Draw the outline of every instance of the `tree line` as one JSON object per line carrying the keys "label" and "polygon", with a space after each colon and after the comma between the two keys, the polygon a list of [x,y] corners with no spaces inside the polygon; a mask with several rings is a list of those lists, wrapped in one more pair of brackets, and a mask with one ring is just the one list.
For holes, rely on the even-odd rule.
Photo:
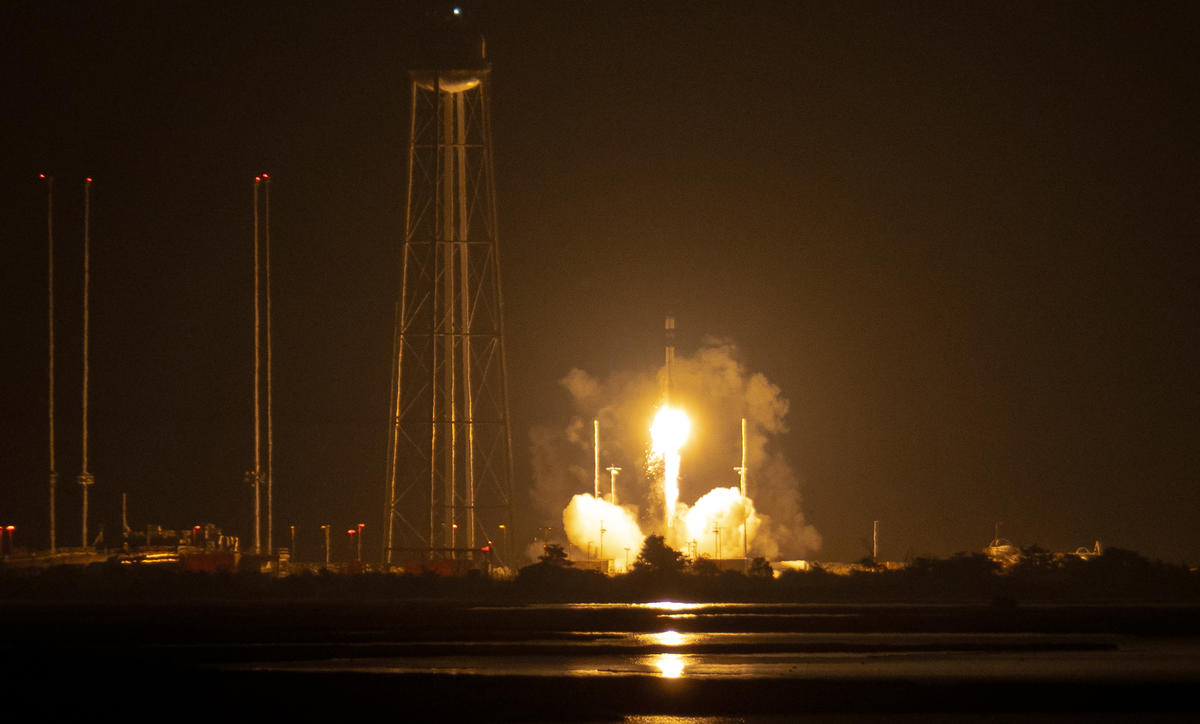
{"label": "tree line", "polygon": [[712,560],[702,557],[692,560],[664,543],[662,536],[649,536],[628,572],[611,576],[574,566],[561,546],[547,543],[539,560],[508,578],[491,577],[478,570],[459,576],[365,573],[346,575],[326,571],[282,576],[257,573],[195,573],[152,567],[94,565],[84,568],[64,566],[33,571],[0,569],[0,600],[57,600],[92,599],[130,600],[279,599],[410,599],[489,600],[512,602],[643,602],[664,600],[826,603],[885,602],[980,602],[1009,607],[1024,602],[1200,602],[1200,574],[1193,568],[1151,560],[1133,551],[1113,547],[1094,557],[1056,556],[1035,546],[1025,550],[1016,564],[1006,568],[981,553],[959,553],[947,558],[917,558],[903,568],[890,569],[864,558],[849,574],[834,574],[815,564],[805,571],[789,569],[777,572],[763,557],[750,560],[744,571],[723,570]]}

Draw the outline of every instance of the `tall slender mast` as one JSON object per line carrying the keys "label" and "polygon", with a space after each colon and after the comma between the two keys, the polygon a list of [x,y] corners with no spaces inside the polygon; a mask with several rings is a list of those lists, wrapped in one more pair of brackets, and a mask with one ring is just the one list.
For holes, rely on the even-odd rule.
{"label": "tall slender mast", "polygon": [[617,475],[621,470],[621,468],[616,466],[610,466],[606,468],[610,473],[610,503],[615,506],[618,504],[618,501],[615,488],[615,482]]}
{"label": "tall slender mast", "polygon": [[50,550],[51,554],[56,553],[56,487],[57,481],[55,439],[55,378],[54,373],[55,351],[54,320],[54,257],[53,224],[53,177],[41,173],[41,178],[46,179],[47,185],[48,276],[48,406],[49,474],[48,478],[49,488]]}
{"label": "tall slender mast", "polygon": [[260,275],[259,262],[259,188],[262,178],[256,176],[253,191],[254,208],[253,215],[254,229],[253,233],[254,293],[254,389],[253,393],[254,419],[254,463],[253,476],[254,498],[254,554],[261,554],[261,525],[260,486],[262,478],[261,460],[260,383],[260,300],[259,279]]}
{"label": "tall slender mast", "polygon": [[601,500],[600,491],[599,474],[600,470],[599,453],[599,433],[598,420],[593,420],[594,427],[594,499]]}
{"label": "tall slender mast", "polygon": [[[739,474],[740,486],[740,490],[742,501],[744,511],[747,505],[747,476],[746,453],[746,418],[741,418],[741,464],[734,470]],[[743,540],[743,559],[748,558],[748,537],[747,522],[745,516],[742,524]]]}
{"label": "tall slender mast", "polygon": [[90,189],[93,179],[87,177],[84,186],[84,226],[83,299],[82,378],[81,472],[77,478],[82,490],[82,548],[88,548],[88,488],[95,482],[88,470],[88,404],[89,386],[89,295],[90,273]]}
{"label": "tall slender mast", "polygon": [[273,440],[272,333],[271,282],[270,207],[270,177],[265,172],[262,176],[265,184],[265,220],[264,227],[266,322],[266,413],[267,448],[266,471],[267,493],[267,551],[273,553]]}

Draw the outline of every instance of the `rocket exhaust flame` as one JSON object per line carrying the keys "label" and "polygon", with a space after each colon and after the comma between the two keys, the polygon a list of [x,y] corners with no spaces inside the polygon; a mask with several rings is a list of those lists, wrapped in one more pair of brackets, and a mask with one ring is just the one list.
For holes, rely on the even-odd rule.
{"label": "rocket exhaust flame", "polygon": [[678,499],[678,478],[681,458],[679,450],[686,441],[690,430],[690,421],[682,410],[663,405],[656,415],[650,430],[652,437],[652,452],[662,460],[664,468],[663,478],[666,530],[672,530]]}

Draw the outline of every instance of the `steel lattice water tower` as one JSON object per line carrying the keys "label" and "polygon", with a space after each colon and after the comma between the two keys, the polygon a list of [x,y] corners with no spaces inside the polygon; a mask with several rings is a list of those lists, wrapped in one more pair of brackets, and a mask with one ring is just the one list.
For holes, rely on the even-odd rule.
{"label": "steel lattice water tower", "polygon": [[481,38],[448,28],[424,69],[409,71],[410,110],[406,223],[401,266],[401,288],[395,311],[383,561],[386,566],[416,559],[503,560],[512,516],[512,465],[494,176],[489,109],[489,70]]}

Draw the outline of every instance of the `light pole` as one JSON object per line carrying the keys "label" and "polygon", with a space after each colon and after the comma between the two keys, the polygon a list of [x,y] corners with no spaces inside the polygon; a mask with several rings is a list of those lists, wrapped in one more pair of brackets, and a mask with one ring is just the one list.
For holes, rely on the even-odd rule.
{"label": "light pole", "polygon": [[325,553],[324,562],[325,568],[328,568],[330,561],[330,530],[331,526],[328,524],[320,526],[324,533],[325,543]]}
{"label": "light pole", "polygon": [[610,473],[610,503],[615,506],[617,505],[617,497],[615,489],[615,482],[617,475],[622,469],[622,468],[615,466],[610,466],[606,468]]}
{"label": "light pole", "polygon": [[598,420],[594,420],[594,498],[600,500],[600,492],[599,473],[600,469],[599,456],[599,437]]}
{"label": "light pole", "polygon": [[509,565],[508,557],[509,549],[507,527],[505,524],[499,524],[498,527],[501,533],[502,539],[502,557],[505,565]]}
{"label": "light pole", "polygon": [[255,176],[253,190],[253,255],[254,275],[253,292],[254,296],[253,315],[254,348],[253,381],[254,466],[252,479],[254,492],[254,555],[261,555],[261,484],[263,480],[261,461],[261,405],[260,401],[261,385],[260,377],[261,372],[260,273],[259,252],[260,248],[259,233],[259,190],[262,180],[261,176]]}
{"label": "light pole", "polygon": [[266,384],[266,436],[267,450],[265,474],[267,487],[267,534],[266,538],[268,553],[276,556],[276,566],[278,561],[274,546],[273,529],[273,425],[272,402],[272,344],[271,269],[270,216],[270,174],[263,173],[265,203],[264,234],[265,298]]}
{"label": "light pole", "polygon": [[8,536],[8,553],[11,554],[15,552],[14,543],[14,536],[16,528],[14,525],[7,525],[4,530]]}
{"label": "light pole", "polygon": [[81,544],[84,549],[88,548],[88,491],[90,486],[94,484],[94,478],[88,470],[88,422],[89,334],[90,232],[90,190],[93,179],[89,176],[85,179],[84,194],[84,233],[83,266],[83,329],[82,360],[83,364],[82,381],[81,471],[76,479],[82,490],[82,497]]}
{"label": "light pole", "polygon": [[362,558],[363,532],[366,526],[364,523],[359,523],[357,527],[357,537],[356,535],[357,545],[356,562],[361,563]]}
{"label": "light pole", "polygon": [[289,525],[290,533],[290,542],[291,546],[289,550],[289,555],[292,560],[296,560],[295,539],[295,524]]}
{"label": "light pole", "polygon": [[[739,474],[741,500],[744,511],[747,509],[747,478],[746,455],[746,418],[741,418],[741,464],[733,469]],[[748,541],[747,514],[744,512],[741,528],[743,540],[743,559],[748,559]]]}
{"label": "light pole", "polygon": [[54,280],[53,188],[53,177],[43,173],[39,176],[47,182],[48,288],[48,410],[49,474],[48,478],[49,488],[49,515],[50,554],[56,554],[56,488],[57,480],[55,446],[55,373]]}

